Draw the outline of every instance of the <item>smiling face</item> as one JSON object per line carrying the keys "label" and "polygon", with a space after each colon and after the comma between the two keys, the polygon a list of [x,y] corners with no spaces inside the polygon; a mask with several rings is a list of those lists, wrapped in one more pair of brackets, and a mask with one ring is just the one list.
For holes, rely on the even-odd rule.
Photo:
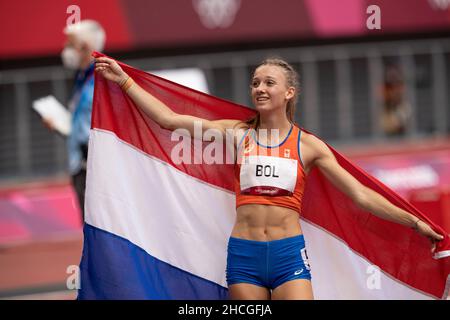
{"label": "smiling face", "polygon": [[285,73],[281,67],[273,65],[260,65],[255,71],[251,84],[251,94],[253,103],[257,111],[262,112],[272,112],[281,109],[285,110],[288,101],[293,98],[296,89],[288,86]]}

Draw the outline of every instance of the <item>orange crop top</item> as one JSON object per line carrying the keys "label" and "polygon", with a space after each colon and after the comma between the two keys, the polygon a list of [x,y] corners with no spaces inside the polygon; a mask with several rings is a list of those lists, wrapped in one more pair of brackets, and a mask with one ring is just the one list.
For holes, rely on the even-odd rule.
{"label": "orange crop top", "polygon": [[286,207],[294,210],[300,213],[306,177],[303,167],[300,150],[300,144],[301,130],[296,126],[292,125],[288,134],[284,140],[277,146],[265,146],[258,142],[255,134],[255,130],[249,129],[245,134],[238,146],[237,157],[238,160],[235,166],[235,182],[236,208],[245,204],[259,204]]}

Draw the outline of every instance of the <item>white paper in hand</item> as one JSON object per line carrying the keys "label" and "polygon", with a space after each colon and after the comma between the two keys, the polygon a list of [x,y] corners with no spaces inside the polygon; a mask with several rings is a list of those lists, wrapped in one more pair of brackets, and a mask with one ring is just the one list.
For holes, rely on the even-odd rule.
{"label": "white paper in hand", "polygon": [[34,101],[33,104],[33,109],[39,113],[42,118],[49,119],[53,124],[56,130],[62,134],[66,136],[70,134],[71,128],[71,113],[53,96],[47,96]]}

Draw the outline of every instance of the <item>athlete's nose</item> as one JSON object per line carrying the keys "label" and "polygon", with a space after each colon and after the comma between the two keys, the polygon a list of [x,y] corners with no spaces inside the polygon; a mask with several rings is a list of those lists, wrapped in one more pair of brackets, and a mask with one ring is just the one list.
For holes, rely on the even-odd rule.
{"label": "athlete's nose", "polygon": [[266,90],[266,88],[264,84],[260,84],[255,88],[256,90],[257,95],[259,95],[265,92]]}

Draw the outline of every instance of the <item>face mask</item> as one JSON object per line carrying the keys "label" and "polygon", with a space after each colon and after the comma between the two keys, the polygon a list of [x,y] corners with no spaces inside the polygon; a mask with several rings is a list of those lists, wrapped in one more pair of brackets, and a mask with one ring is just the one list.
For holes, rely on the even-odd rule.
{"label": "face mask", "polygon": [[81,60],[80,54],[73,48],[69,47],[65,47],[67,48],[64,48],[61,54],[62,61],[64,66],[69,69],[76,70],[80,68],[80,64]]}

